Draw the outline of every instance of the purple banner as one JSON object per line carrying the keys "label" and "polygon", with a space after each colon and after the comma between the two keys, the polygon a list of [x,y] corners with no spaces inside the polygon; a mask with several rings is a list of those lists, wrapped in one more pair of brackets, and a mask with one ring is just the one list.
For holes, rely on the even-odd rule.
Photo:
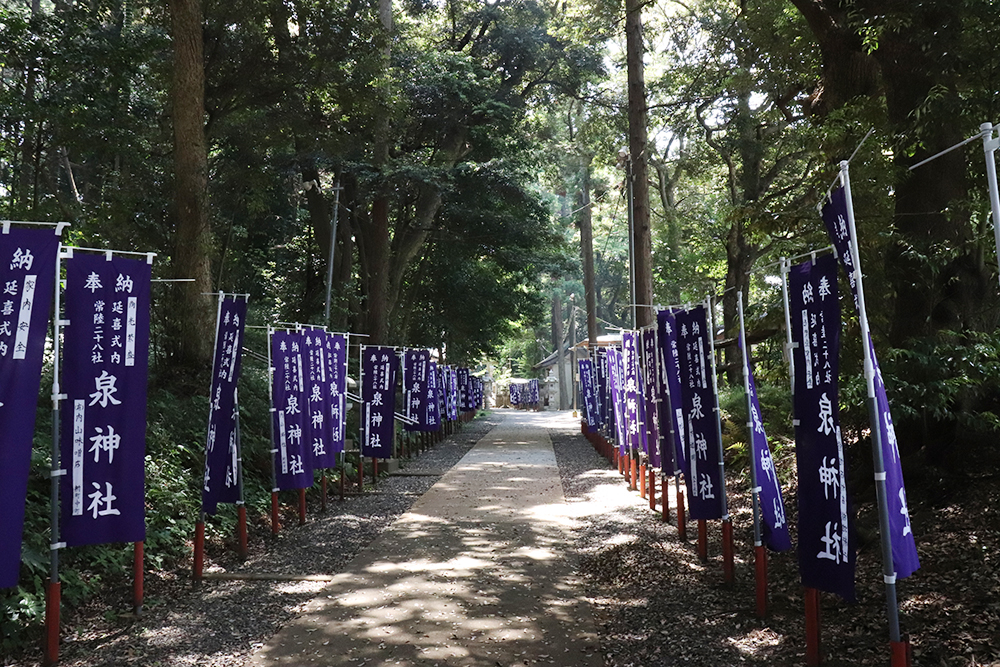
{"label": "purple banner", "polygon": [[362,376],[362,392],[363,438],[361,455],[377,458],[390,458],[393,453],[394,419],[396,382],[398,362],[395,351],[392,347],[376,346],[367,346],[362,348],[363,371]]}
{"label": "purple banner", "polygon": [[44,348],[53,294],[59,238],[52,229],[30,229],[14,227],[0,237],[0,284],[4,288],[0,300],[0,506],[3,510],[0,514],[0,588],[14,587],[18,584],[25,505]]}
{"label": "purple banner", "polygon": [[593,364],[591,360],[587,359],[578,360],[581,396],[583,397],[584,411],[588,427],[592,429],[596,427],[598,422],[597,415],[598,410],[594,379]]}
{"label": "purple banner", "polygon": [[458,419],[459,415],[459,400],[457,376],[456,368],[446,367],[448,379],[447,391],[448,411],[449,419],[453,421]]}
{"label": "purple banner", "polygon": [[638,332],[632,331],[623,331],[622,350],[624,407],[623,411],[628,449],[635,452],[646,452],[646,446],[644,428],[642,421],[641,406],[642,396],[641,377],[639,373]]}
{"label": "purple banner", "polygon": [[274,490],[298,489],[312,486],[314,478],[309,442],[306,438],[305,420],[307,414],[302,337],[298,332],[274,331],[271,336],[271,355],[273,371],[272,386],[274,453],[273,461],[276,485]]}
{"label": "purple banner", "polygon": [[595,368],[596,374],[596,389],[598,408],[598,425],[602,427],[609,424],[610,418],[608,413],[609,409],[608,367],[607,354],[606,350],[598,349],[596,356]]}
{"label": "purple banner", "polygon": [[656,330],[648,329],[641,333],[641,376],[643,380],[643,422],[645,426],[645,438],[650,464],[655,468],[662,468],[660,448],[659,418],[658,420],[660,398],[659,391],[657,357]]}
{"label": "purple banner", "polygon": [[846,480],[846,463],[839,422],[839,391],[838,382],[840,311],[837,287],[836,260],[829,254],[791,268],[789,276],[790,319],[792,328],[794,376],[793,382],[799,514],[798,536],[800,569],[803,585],[836,594],[849,601],[854,601],[855,548],[852,541]]}
{"label": "purple banner", "polygon": [[343,334],[333,334],[327,333],[324,338],[327,378],[328,432],[328,446],[334,457],[344,451],[346,434],[347,355],[348,351],[348,337]]}
{"label": "purple banner", "polygon": [[669,438],[672,445],[674,468],[671,472],[682,472],[687,483],[689,495],[691,495],[690,482],[690,468],[684,443],[684,426],[679,346],[677,340],[675,314],[667,309],[657,312],[658,334],[658,346],[664,362],[661,366],[661,382],[665,385],[664,400],[661,406],[661,423],[665,432],[669,433]]}
{"label": "purple banner", "polygon": [[627,444],[624,413],[624,382],[623,378],[624,372],[622,362],[622,352],[617,349],[611,348],[607,351],[609,387],[609,393],[611,404],[611,413],[613,417],[619,456],[624,456],[627,451]]}
{"label": "purple banner", "polygon": [[436,431],[440,429],[441,425],[441,418],[440,401],[441,397],[440,382],[440,375],[437,362],[430,361],[428,373],[427,408],[427,423],[430,431]]}
{"label": "purple banner", "polygon": [[540,402],[539,379],[530,379],[528,385],[528,403],[536,408]]}
{"label": "purple banner", "polygon": [[460,367],[456,371],[456,380],[458,391],[458,403],[460,412],[467,412],[475,409],[472,403],[471,388],[470,373],[469,369]]}
{"label": "purple banner", "polygon": [[[763,543],[775,551],[783,551],[791,548],[784,504],[780,486],[769,448],[761,414],[752,367],[752,360],[747,358],[750,413],[748,427],[750,435],[751,448],[761,515],[761,534]],[[741,330],[739,344],[741,350],[746,355],[745,333]]]}
{"label": "purple banner", "polygon": [[311,458],[313,470],[337,467],[337,455],[330,443],[330,426],[328,422],[330,413],[330,392],[326,343],[327,332],[319,329],[307,330],[302,331],[302,348],[305,395],[304,400],[303,428],[307,453]]}
{"label": "purple banner", "polygon": [[151,266],[148,261],[79,253],[66,263],[65,316],[69,323],[64,330],[62,383],[67,399],[63,402],[62,461],[69,474],[62,477],[62,537],[68,546],[144,541],[144,472],[149,331],[149,307]]}
{"label": "purple banner", "polygon": [[202,495],[202,511],[210,516],[216,513],[218,503],[237,503],[240,499],[240,444],[238,440],[238,406],[237,387],[240,374],[244,329],[247,307],[247,299],[230,297],[221,298],[219,306],[210,398],[210,407],[205,455],[205,466]]}
{"label": "purple banner", "polygon": [[403,379],[404,396],[407,417],[415,421],[415,424],[407,424],[404,428],[408,431],[436,431],[439,425],[437,421],[436,393],[432,386],[433,376],[431,369],[430,352],[426,350],[406,350],[403,356]]}
{"label": "purple banner", "polygon": [[510,404],[513,406],[519,406],[522,401],[522,388],[526,387],[526,384],[516,383],[512,381],[509,386],[509,394]]}
{"label": "purple banner", "polygon": [[[886,476],[886,496],[888,505],[893,565],[899,578],[906,578],[920,567],[919,560],[911,527],[898,446],[884,383],[873,343],[869,332],[868,344],[873,365],[874,385],[881,447]],[[822,210],[822,218],[849,280],[856,307],[860,309],[854,269],[845,190],[841,187],[833,191],[830,198]]]}
{"label": "purple banner", "polygon": [[725,491],[722,461],[722,448],[718,433],[718,415],[711,374],[711,342],[705,306],[699,306],[677,313],[675,318],[680,356],[682,408],[685,425],[687,456],[690,468],[690,514],[693,519],[703,520],[723,518],[725,511]]}

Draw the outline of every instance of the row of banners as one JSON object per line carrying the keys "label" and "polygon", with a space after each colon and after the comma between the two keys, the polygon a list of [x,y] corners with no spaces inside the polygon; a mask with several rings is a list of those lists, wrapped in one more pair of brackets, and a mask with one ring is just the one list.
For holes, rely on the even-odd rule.
{"label": "row of banners", "polygon": [[[63,313],[57,316],[57,362],[53,398],[59,412],[59,449],[53,453],[53,476],[59,477],[58,523],[53,526],[52,549],[115,542],[139,542],[145,539],[145,448],[152,254],[139,259],[104,250],[96,254],[61,245],[59,234],[51,229],[5,225],[0,242],[0,488],[0,589],[18,584],[27,487],[44,352],[54,294]],[[319,329],[271,330],[270,352],[275,490],[305,488],[313,484],[313,469],[334,468],[345,445],[347,401],[348,336]],[[484,383],[467,369],[436,364],[428,350],[400,350],[391,347],[361,346],[361,395],[352,397],[361,406],[361,455],[382,458],[392,456],[396,420],[412,431],[433,431],[482,405]],[[215,515],[219,503],[243,503],[238,390],[247,308],[247,298],[220,294],[205,454],[202,512]],[[404,409],[396,412],[397,380],[401,377]],[[65,270],[65,287],[57,292],[54,279]]]}
{"label": "row of banners", "polygon": [[65,305],[60,319],[62,372],[53,397],[60,409],[60,437],[52,474],[60,478],[61,514],[55,548],[113,541],[136,541],[144,539],[144,481],[146,392],[148,371],[149,313],[152,254],[139,260],[111,253],[90,254],[60,245],[59,236],[48,229],[13,227],[0,236],[0,374],[0,520],[0,588],[17,585],[26,494],[43,357],[57,275],[65,268],[65,288],[60,292]]}
{"label": "row of banners", "polygon": [[[620,348],[598,349],[593,358],[579,361],[580,387],[589,428],[608,428],[614,435],[621,455],[639,451],[666,474],[683,474],[690,499],[690,517],[703,520],[727,518],[718,394],[715,385],[713,338],[705,306],[659,310],[656,326],[640,331],[624,331]],[[844,191],[842,187],[834,191],[821,212],[837,252],[786,268],[793,377],[794,424],[798,481],[798,556],[803,585],[837,594],[850,601],[855,599],[855,549],[846,479],[847,465],[839,420],[839,353],[841,320],[836,257],[840,258],[849,276],[854,298],[858,304]],[[884,462],[893,568],[900,579],[910,576],[919,566],[907,505],[898,450],[885,390],[870,336],[867,342],[874,367],[877,419]],[[768,446],[751,366],[746,364],[750,437],[756,486],[753,490],[761,517],[762,541],[776,552],[792,547],[781,492]],[[741,328],[739,345],[746,355],[745,335]]]}
{"label": "row of banners", "polygon": [[526,381],[511,381],[509,388],[509,401],[511,406],[537,406],[540,401],[540,388],[538,379],[531,379]]}

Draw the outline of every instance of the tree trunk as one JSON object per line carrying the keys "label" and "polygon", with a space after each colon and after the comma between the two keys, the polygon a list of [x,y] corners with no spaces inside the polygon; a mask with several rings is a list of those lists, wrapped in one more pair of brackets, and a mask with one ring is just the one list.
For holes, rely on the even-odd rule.
{"label": "tree trunk", "polygon": [[640,328],[655,323],[655,314],[649,306],[653,304],[651,242],[649,203],[647,137],[647,112],[644,79],[642,27],[641,10],[643,3],[639,0],[625,0],[626,18],[625,24],[627,57],[629,140],[630,159],[632,163],[633,193],[633,236],[636,315],[636,326]]}
{"label": "tree trunk", "polygon": [[[382,345],[388,343],[389,323],[391,270],[390,265],[390,200],[388,190],[380,182],[372,206],[369,231],[366,240],[369,289],[367,297],[366,333],[370,335],[369,343],[375,345]],[[375,143],[373,153],[373,164],[376,170],[384,170],[389,160],[390,119],[388,113],[388,92],[386,83],[383,89],[384,102],[375,119]],[[392,0],[379,0],[379,16],[385,35],[386,44],[383,54],[383,75],[387,82],[390,63],[390,38],[393,27]]]}
{"label": "tree trunk", "polygon": [[189,370],[204,370],[211,362],[215,312],[210,299],[203,295],[212,291],[210,258],[211,234],[208,213],[208,194],[207,147],[204,122],[204,70],[202,24],[202,8],[200,0],[170,0],[174,52],[172,102],[174,137],[174,198],[176,225],[173,272],[176,277],[195,280],[176,284],[172,287],[174,307],[169,322],[174,363]]}
{"label": "tree trunk", "polygon": [[598,336],[593,248],[592,213],[590,195],[590,169],[592,156],[587,155],[581,168],[580,205],[580,220],[579,218],[583,272],[583,282],[585,295],[587,319],[587,333],[590,351],[594,351]]}

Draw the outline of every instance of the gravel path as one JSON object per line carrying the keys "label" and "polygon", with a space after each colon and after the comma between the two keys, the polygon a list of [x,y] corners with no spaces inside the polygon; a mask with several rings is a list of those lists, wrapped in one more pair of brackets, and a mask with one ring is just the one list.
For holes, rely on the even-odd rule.
{"label": "gravel path", "polygon": [[[663,523],[592,448],[568,420],[549,430],[567,503],[577,526],[575,555],[594,611],[605,667],[726,667],[734,665],[804,665],[803,599],[794,551],[770,556],[770,616],[762,621],[754,616],[751,525],[746,480],[730,474],[727,483],[736,544],[736,584],[723,584],[718,522],[710,522],[709,563],[700,563],[695,550],[696,525],[688,525],[689,542],[680,542],[674,523]],[[249,582],[211,581],[193,589],[186,570],[147,578],[147,612],[139,622],[123,617],[104,618],[108,610],[127,608],[127,600],[96,601],[67,619],[61,664],[67,667],[133,666],[150,667],[210,666],[246,667],[249,656],[302,608],[326,582]],[[992,464],[973,482],[945,494],[932,488],[910,490],[933,501],[915,505],[923,569],[899,588],[902,623],[914,646],[914,664],[948,667],[1000,667],[1000,574],[994,555],[1000,551],[1000,493],[991,476]],[[277,539],[261,539],[251,545],[251,557],[243,567],[252,572],[336,573],[439,479],[415,476],[384,479],[377,492],[331,504],[327,515],[312,515],[306,526],[286,529]],[[885,666],[889,662],[877,542],[867,542],[859,550],[857,575],[858,603],[850,606],[831,596],[823,596],[823,647],[827,667]],[[503,417],[501,411],[479,419],[409,464],[408,471],[441,471],[451,467]],[[796,491],[793,485],[784,491],[790,525],[796,525]],[[37,667],[36,661],[4,662],[5,667]],[[859,524],[873,524],[867,508],[860,513]],[[234,569],[236,561],[224,560],[209,565]],[[778,460],[779,467],[790,468],[793,462]]]}

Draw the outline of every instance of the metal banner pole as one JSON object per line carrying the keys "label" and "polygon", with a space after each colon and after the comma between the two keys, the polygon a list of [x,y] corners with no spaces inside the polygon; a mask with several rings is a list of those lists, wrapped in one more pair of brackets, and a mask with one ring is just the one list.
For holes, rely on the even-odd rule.
{"label": "metal banner pole", "polygon": [[274,425],[276,409],[274,405],[273,386],[275,370],[273,363],[271,347],[274,330],[272,326],[268,325],[267,330],[267,347],[268,386],[270,409],[270,427],[272,448],[270,449],[272,490],[271,495],[271,533],[277,535],[280,529],[278,499],[278,492],[275,459],[278,450],[276,446],[275,429]]}
{"label": "metal banner pole", "polygon": [[61,401],[67,397],[61,393],[60,378],[61,344],[61,329],[69,322],[62,319],[61,288],[62,261],[64,257],[62,243],[58,246],[55,270],[53,334],[52,435],[50,474],[50,522],[51,528],[50,551],[50,575],[46,587],[45,637],[43,664],[48,665],[56,664],[59,659],[61,588],[59,577],[59,550],[66,545],[60,541],[60,477],[67,473],[61,468],[60,451],[61,427]]}
{"label": "metal banner pole", "polygon": [[750,476],[754,543],[754,552],[756,592],[756,613],[759,618],[767,615],[767,580],[766,551],[762,543],[760,497],[761,488],[758,484],[756,472],[756,455],[753,444],[753,416],[752,399],[750,391],[749,345],[746,338],[744,307],[742,290],[737,290],[737,300],[740,328],[739,334],[742,345],[742,367],[744,388],[747,405],[748,446],[751,454]]}
{"label": "metal banner pole", "polygon": [[877,497],[887,614],[891,642],[901,642],[895,582],[896,576],[893,563],[888,504],[886,494],[886,477],[880,430],[877,426],[879,419],[874,382],[874,369],[869,324],[866,308],[858,240],[849,175],[849,163],[843,160],[840,164],[840,175],[845,195],[848,221],[851,237],[851,251],[853,256],[864,357],[864,369],[867,391],[867,405],[870,418]]}
{"label": "metal banner pole", "polygon": [[1000,265],[1000,188],[998,188],[998,182],[995,157],[995,153],[1000,146],[1000,139],[994,136],[994,126],[988,122],[979,126],[982,132],[983,144],[986,161],[986,167],[992,220],[993,224],[998,265]]}
{"label": "metal banner pole", "polygon": [[[720,457],[719,461],[722,499],[722,542],[724,579],[726,583],[733,583],[735,579],[734,566],[734,551],[732,527],[732,520],[728,511],[728,500],[725,482],[724,462],[720,451]],[[721,424],[721,414],[719,404],[715,341],[715,327],[714,308],[710,297],[705,303],[709,316],[708,320],[710,327],[708,339],[710,352],[712,381],[717,442],[722,443]]]}

